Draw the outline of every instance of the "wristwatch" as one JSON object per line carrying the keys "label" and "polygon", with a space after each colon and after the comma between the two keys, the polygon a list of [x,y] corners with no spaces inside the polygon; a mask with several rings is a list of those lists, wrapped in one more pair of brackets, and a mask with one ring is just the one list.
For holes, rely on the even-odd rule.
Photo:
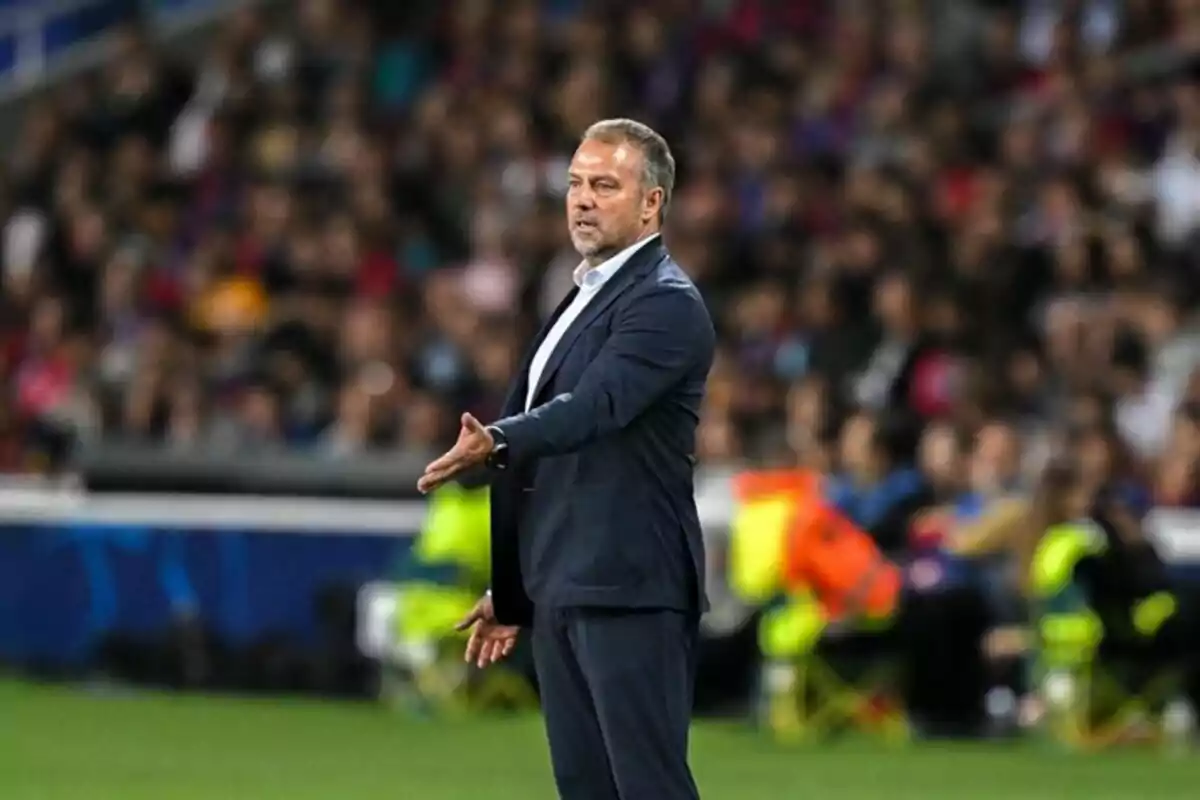
{"label": "wristwatch", "polygon": [[492,436],[494,444],[491,452],[488,456],[485,463],[488,468],[502,471],[508,468],[508,445],[507,440],[504,434],[498,427],[492,426],[487,426],[486,431]]}

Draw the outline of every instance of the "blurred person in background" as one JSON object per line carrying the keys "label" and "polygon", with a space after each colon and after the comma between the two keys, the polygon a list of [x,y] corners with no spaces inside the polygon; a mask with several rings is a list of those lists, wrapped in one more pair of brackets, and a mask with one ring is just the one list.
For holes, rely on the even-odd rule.
{"label": "blurred person in background", "polygon": [[[1029,597],[1053,614],[1086,609],[1098,621],[1100,634],[1098,657],[1102,663],[1133,661],[1140,669],[1130,674],[1121,673],[1121,678],[1131,690],[1147,680],[1151,670],[1173,669],[1179,672],[1178,691],[1195,682],[1196,652],[1192,631],[1194,627],[1192,603],[1167,570],[1161,556],[1142,524],[1107,487],[1096,489],[1070,459],[1052,464],[1043,478],[1024,531],[1021,562],[1025,572],[1025,587],[1036,587],[1037,597]],[[1058,540],[1057,555],[1047,557],[1040,543],[1056,536]]]}
{"label": "blurred person in background", "polygon": [[[926,419],[951,417],[972,427],[994,412],[1020,414],[1022,428],[1051,429],[1063,393],[1100,388],[1119,393],[1121,426],[1157,452],[1192,349],[1183,306],[1119,312],[1148,354],[1141,359],[1121,334],[1114,360],[1104,353],[1113,297],[1146,296],[1147,281],[1165,278],[1185,284],[1196,220],[1187,203],[1197,93],[1190,72],[1168,72],[1151,84],[1114,76],[1121,55],[1195,27],[1179,8],[1135,5],[1125,15],[1089,5],[1080,22],[1037,5],[1009,12],[972,1],[955,10],[899,6],[874,20],[856,5],[716,3],[691,16],[669,2],[602,16],[526,3],[416,4],[401,15],[379,5],[312,0],[287,18],[248,9],[229,22],[194,72],[157,51],[148,37],[130,30],[117,58],[104,72],[34,106],[15,147],[5,233],[5,301],[22,319],[46,295],[58,296],[99,355],[128,362],[140,319],[196,314],[179,327],[182,352],[203,355],[205,405],[218,414],[238,383],[260,371],[268,349],[253,347],[285,324],[306,331],[305,396],[322,399],[306,425],[334,423],[344,353],[330,352],[330,338],[362,297],[387,304],[404,319],[386,361],[394,376],[458,407],[493,407],[503,359],[477,355],[472,330],[500,315],[520,341],[536,330],[573,268],[550,209],[564,192],[567,149],[586,120],[618,107],[681,133],[676,244],[717,319],[736,391],[701,423],[713,457],[780,458],[789,384],[820,375],[835,406],[906,407]],[[1014,369],[994,372],[979,393],[967,378],[984,365],[1012,359]],[[105,413],[102,437],[122,437],[121,415]],[[1003,396],[1020,398],[1021,408],[973,408]],[[1036,361],[1042,380],[1021,380]],[[1006,103],[1018,114],[983,114]]]}
{"label": "blurred person in background", "polygon": [[1114,418],[1121,436],[1143,462],[1149,462],[1159,455],[1166,445],[1172,414],[1176,399],[1167,387],[1152,382],[1150,360],[1145,341],[1130,331],[1120,331],[1114,344],[1112,390],[1115,399]]}
{"label": "blurred person in background", "polygon": [[1164,454],[1154,480],[1153,498],[1156,504],[1168,507],[1185,508],[1200,508],[1200,406],[1194,403],[1186,403],[1175,413],[1167,450]]}
{"label": "blurred person in background", "polygon": [[923,431],[918,453],[918,465],[933,493],[935,503],[944,503],[957,496],[962,489],[964,461],[963,444],[956,428],[948,422],[937,422],[927,426]]}
{"label": "blurred person in background", "polygon": [[786,439],[795,456],[797,466],[823,474],[832,473],[835,462],[838,426],[841,422],[839,410],[835,405],[832,397],[833,393],[825,380],[820,375],[813,375],[792,385],[787,400]]}
{"label": "blurred person in background", "polygon": [[931,502],[931,491],[920,472],[914,467],[916,430],[910,417],[894,414],[860,412],[848,418],[842,428],[839,458],[839,471],[831,477],[825,491],[830,504],[871,535],[886,554],[895,555],[906,549],[908,544],[908,529],[913,515]]}

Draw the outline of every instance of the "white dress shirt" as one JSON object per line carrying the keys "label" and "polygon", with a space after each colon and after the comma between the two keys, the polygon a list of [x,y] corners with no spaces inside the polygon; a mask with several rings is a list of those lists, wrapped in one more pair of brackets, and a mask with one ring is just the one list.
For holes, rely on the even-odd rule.
{"label": "white dress shirt", "polygon": [[1162,382],[1151,381],[1138,393],[1118,398],[1114,410],[1114,420],[1123,440],[1139,457],[1149,459],[1160,456],[1169,439],[1177,400]]}
{"label": "white dress shirt", "polygon": [[659,233],[638,241],[597,266],[591,268],[584,261],[573,272],[574,281],[579,290],[574,299],[558,318],[539,346],[530,364],[525,409],[530,411],[540,378],[551,356],[567,331],[608,280],[642,247],[660,235]]}

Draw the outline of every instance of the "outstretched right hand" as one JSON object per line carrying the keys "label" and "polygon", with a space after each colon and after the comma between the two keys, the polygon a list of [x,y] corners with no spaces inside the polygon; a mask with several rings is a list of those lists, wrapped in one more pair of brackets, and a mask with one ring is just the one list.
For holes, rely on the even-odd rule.
{"label": "outstretched right hand", "polygon": [[501,660],[511,654],[515,646],[519,630],[519,626],[508,626],[499,624],[495,617],[492,599],[489,593],[480,599],[473,609],[456,627],[457,631],[471,631],[464,658],[468,663],[473,662],[480,668],[484,668]]}

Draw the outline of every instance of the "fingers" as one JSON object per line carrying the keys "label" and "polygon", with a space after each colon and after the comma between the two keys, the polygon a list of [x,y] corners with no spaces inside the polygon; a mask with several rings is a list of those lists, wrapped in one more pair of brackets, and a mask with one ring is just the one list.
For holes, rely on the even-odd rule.
{"label": "fingers", "polygon": [[480,628],[476,627],[472,632],[465,650],[464,659],[467,663],[473,663],[481,670],[497,660],[495,648],[497,642],[486,635]]}
{"label": "fingers", "polygon": [[484,427],[471,413],[464,413],[461,418],[461,422],[462,426],[472,433],[482,435],[487,435]]}
{"label": "fingers", "polygon": [[481,669],[485,668],[500,661],[511,653],[515,645],[515,639],[511,638],[504,639],[490,639],[485,641],[476,660],[477,666]]}
{"label": "fingers", "polygon": [[496,647],[497,643],[493,640],[485,640],[476,661],[476,666],[481,669],[485,668],[496,661]]}
{"label": "fingers", "polygon": [[467,644],[464,655],[464,661],[468,663],[477,662],[481,661],[483,647],[487,642],[477,626],[472,632]]}
{"label": "fingers", "polygon": [[478,668],[483,669],[502,660],[510,655],[515,648],[517,638],[512,636],[500,637],[494,637],[478,626],[472,632],[467,644],[464,656],[464,661],[475,664]]}
{"label": "fingers", "polygon": [[446,472],[436,472],[434,473],[427,473],[419,479],[417,485],[418,491],[422,494],[427,494],[446,483],[452,475],[452,473]]}
{"label": "fingers", "polygon": [[478,621],[482,620],[484,615],[480,608],[475,608],[462,620],[455,626],[455,631],[460,632],[466,631]]}
{"label": "fingers", "polygon": [[[424,474],[418,481],[418,490],[423,494],[427,493],[450,480],[469,467],[477,463],[481,463],[487,455],[488,447],[481,446],[477,439],[473,441],[460,438],[459,443],[426,467]],[[472,437],[483,438],[490,443],[491,437],[482,424],[472,414],[464,413],[460,419],[464,428]]]}
{"label": "fingers", "polygon": [[425,473],[418,481],[417,488],[423,495],[444,484],[462,471],[462,464],[452,464],[448,466],[436,466],[444,459],[439,459],[439,462],[435,462],[427,467]]}
{"label": "fingers", "polygon": [[449,470],[461,464],[463,458],[457,447],[455,447],[432,462],[425,468],[425,473],[438,472]]}

